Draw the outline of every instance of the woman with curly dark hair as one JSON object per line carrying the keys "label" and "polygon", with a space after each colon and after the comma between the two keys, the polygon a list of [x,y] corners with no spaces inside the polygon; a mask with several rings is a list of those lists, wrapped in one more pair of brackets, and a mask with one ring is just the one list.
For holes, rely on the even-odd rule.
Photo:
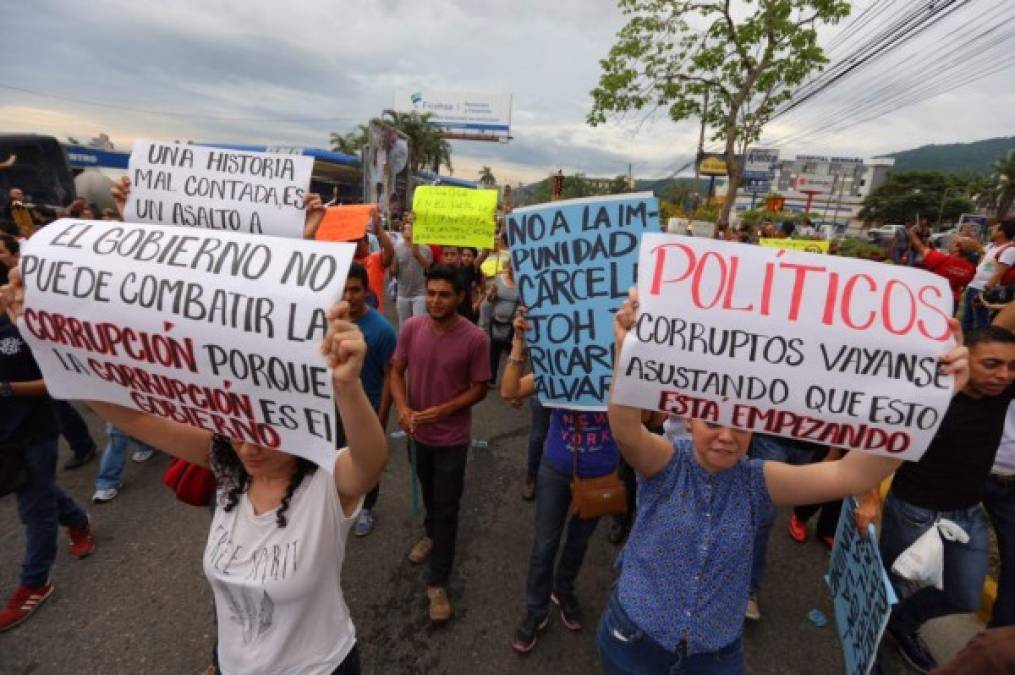
{"label": "woman with curly dark hair", "polygon": [[[338,303],[328,311],[329,327],[321,348],[330,365],[337,408],[344,424],[348,446],[337,452],[332,472],[320,470],[314,463],[285,452],[235,440],[164,418],[103,402],[87,403],[99,415],[129,435],[188,462],[213,469],[217,482],[217,505],[204,555],[204,569],[214,593],[218,628],[217,660],[221,673],[358,674],[360,670],[355,634],[339,581],[346,542],[367,493],[377,484],[388,457],[385,435],[359,378],[367,347],[361,332],[348,318],[348,304]],[[15,321],[22,308],[24,292],[16,269],[0,296],[0,305]]]}

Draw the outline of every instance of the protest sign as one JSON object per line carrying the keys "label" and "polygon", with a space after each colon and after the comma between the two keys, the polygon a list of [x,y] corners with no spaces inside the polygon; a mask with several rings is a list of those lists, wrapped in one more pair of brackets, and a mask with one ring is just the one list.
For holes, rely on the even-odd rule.
{"label": "protest sign", "polygon": [[760,245],[764,247],[815,253],[827,254],[829,249],[829,242],[826,240],[802,240],[769,238],[763,238],[759,240]]}
{"label": "protest sign", "polygon": [[323,219],[314,238],[320,241],[355,241],[361,239],[366,233],[371,214],[377,207],[371,204],[359,204],[355,205],[333,206],[327,208]]}
{"label": "protest sign", "polygon": [[860,536],[854,521],[856,499],[851,497],[843,501],[826,581],[832,596],[837,629],[842,644],[847,675],[867,675],[875,662],[879,644],[897,598],[882,563],[877,543],[877,534],[872,524],[865,536]]}
{"label": "protest sign", "polygon": [[128,221],[297,238],[302,238],[305,215],[303,200],[308,191],[313,162],[312,157],[235,150],[222,148],[138,140],[131,153],[128,172],[131,188],[123,218]]}
{"label": "protest sign", "polygon": [[335,408],[330,371],[318,348],[327,328],[325,310],[341,296],[354,248],[351,244],[322,243],[140,224],[115,224],[64,219],[49,225],[24,244],[20,266],[27,299],[19,327],[41,368],[50,393],[56,398],[106,401],[305,457],[331,472],[334,458]]}
{"label": "protest sign", "polygon": [[416,216],[413,228],[413,242],[420,244],[437,244],[474,247],[493,249],[496,226],[494,219],[498,196],[497,189],[475,190],[465,188],[438,186],[420,186],[415,189],[413,200],[413,210]]}
{"label": "protest sign", "polygon": [[937,359],[956,344],[948,323],[952,313],[952,297],[946,279],[922,270],[854,259],[759,247],[738,243],[653,233],[643,236],[639,262],[639,317],[624,342],[614,399],[619,403],[701,419],[734,427],[917,461],[931,441],[950,402],[954,377],[940,374]]}
{"label": "protest sign", "polygon": [[623,304],[630,287],[636,283],[640,240],[644,232],[660,230],[658,201],[649,193],[630,194],[561,201],[513,210],[506,219],[512,264],[521,299],[532,327],[526,336],[539,399],[545,406],[605,411],[614,360],[613,313]]}

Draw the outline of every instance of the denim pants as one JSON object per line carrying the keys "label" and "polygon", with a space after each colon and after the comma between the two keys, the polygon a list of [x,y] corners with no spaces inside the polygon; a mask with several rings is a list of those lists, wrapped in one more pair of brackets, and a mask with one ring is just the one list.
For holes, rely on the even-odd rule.
{"label": "denim pants", "polygon": [[87,517],[83,509],[56,484],[56,467],[58,451],[58,437],[54,436],[26,443],[25,460],[29,481],[16,492],[19,517],[24,527],[27,547],[22,566],[21,584],[38,586],[47,583],[56,554],[58,526],[78,528],[87,525]]}
{"label": "denim pants", "polygon": [[55,407],[59,421],[61,433],[67,441],[75,457],[83,457],[95,449],[96,445],[89,432],[87,425],[79,413],[68,401],[54,400]]}
{"label": "denim pants", "polygon": [[744,669],[742,638],[738,637],[735,641],[717,651],[692,654],[686,654],[686,645],[682,643],[676,652],[669,651],[646,634],[627,615],[614,591],[599,624],[597,635],[597,646],[604,675],[743,675]]}
{"label": "denim pants", "polygon": [[[782,442],[777,438],[755,434],[752,439],[748,453],[751,458],[763,460],[784,462],[794,465],[805,465],[820,461],[828,451],[816,452]],[[755,535],[750,587],[750,592],[759,592],[767,566],[767,550],[770,533],[777,513],[774,505],[770,505],[761,515]]]}
{"label": "denim pants", "polygon": [[961,324],[963,332],[967,334],[974,329],[985,327],[990,324],[990,312],[985,306],[975,301],[980,297],[981,291],[973,288],[967,287],[963,296],[963,310]]}
{"label": "denim pants", "polygon": [[425,510],[425,528],[427,536],[433,540],[433,548],[429,558],[428,586],[447,586],[454,558],[461,498],[464,488],[464,479],[467,462],[468,446],[439,447],[427,445],[416,441],[416,469],[420,484]]}
{"label": "denim pants", "polygon": [[133,440],[139,447],[154,450],[154,448],[132,438],[111,424],[107,424],[106,428],[108,437],[107,445],[102,454],[99,473],[96,478],[96,489],[119,489],[122,484],[122,478],[126,460],[126,455],[129,441]]}
{"label": "denim pants", "polygon": [[[543,462],[539,470],[536,487],[535,522],[534,540],[528,570],[526,596],[527,610],[543,616],[549,606],[551,590],[561,596],[573,595],[575,581],[586,553],[588,542],[598,523],[599,518],[583,519],[571,514],[571,476],[556,469]],[[555,570],[555,563],[566,522],[567,528],[566,540]]]}
{"label": "denim pants", "polygon": [[900,600],[893,610],[889,625],[893,631],[903,634],[915,633],[924,622],[937,617],[956,613],[975,612],[981,605],[982,590],[988,569],[989,555],[989,538],[985,513],[980,505],[957,511],[934,511],[907,503],[890,492],[885,502],[880,540],[880,550],[885,566],[890,570],[896,558],[941,518],[946,518],[956,523],[968,533],[970,540],[965,544],[943,540],[944,554],[943,591],[932,586],[917,589],[909,582],[891,573],[891,577]]}
{"label": "denim pants", "polygon": [[1015,477],[1004,478],[990,476],[987,481],[983,504],[993,524],[1000,556],[1000,570],[998,582],[998,590],[989,627],[1015,626]]}
{"label": "denim pants", "polygon": [[528,443],[527,466],[527,476],[532,479],[536,479],[541,463],[545,441],[548,433],[551,411],[545,408],[534,395],[530,400],[531,420]]}

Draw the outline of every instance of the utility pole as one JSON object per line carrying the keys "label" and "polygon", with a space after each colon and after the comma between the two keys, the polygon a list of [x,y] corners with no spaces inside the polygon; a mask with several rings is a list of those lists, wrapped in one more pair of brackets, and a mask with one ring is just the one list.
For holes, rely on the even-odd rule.
{"label": "utility pole", "polygon": [[[698,147],[696,157],[694,164],[694,190],[695,200],[693,205],[695,210],[701,202],[700,195],[700,164],[704,155],[704,141],[706,124],[705,121],[705,115],[708,108],[709,94],[707,88],[704,94]],[[693,208],[691,214],[693,217]]]}

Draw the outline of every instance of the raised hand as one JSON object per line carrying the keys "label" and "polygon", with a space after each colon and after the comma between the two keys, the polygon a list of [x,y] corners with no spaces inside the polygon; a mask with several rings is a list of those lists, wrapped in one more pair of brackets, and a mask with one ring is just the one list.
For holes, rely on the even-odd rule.
{"label": "raised hand", "polygon": [[327,313],[329,323],[327,332],[322,342],[321,349],[332,369],[332,377],[336,386],[346,385],[358,382],[367,348],[365,340],[359,328],[352,322],[348,320],[349,312],[349,304],[343,301],[332,306]]}
{"label": "raised hand", "polygon": [[131,187],[130,179],[124,175],[119,181],[115,183],[111,189],[111,193],[115,203],[117,211],[120,217],[123,218],[127,199],[128,199]]}
{"label": "raised hand", "polygon": [[319,195],[315,193],[311,193],[304,197],[305,217],[305,222],[303,234],[303,238],[307,240],[311,240],[315,239],[317,231],[324,217],[326,210]]}

